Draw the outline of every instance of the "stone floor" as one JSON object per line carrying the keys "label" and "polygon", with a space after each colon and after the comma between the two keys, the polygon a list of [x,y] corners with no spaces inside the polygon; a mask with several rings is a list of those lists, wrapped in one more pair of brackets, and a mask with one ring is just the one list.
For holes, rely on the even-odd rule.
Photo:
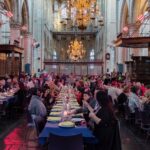
{"label": "stone floor", "polygon": [[129,126],[126,122],[122,121],[121,120],[120,127],[120,132],[122,144],[122,150],[150,150],[150,136],[148,140],[146,140],[145,136],[145,132],[144,134],[140,129],[141,128],[136,128],[135,126],[133,127],[134,126]]}
{"label": "stone floor", "polygon": [[19,119],[11,120],[6,120],[0,121],[0,150],[41,150],[41,149],[38,144],[36,133],[33,127],[27,127],[27,125],[26,121],[24,117],[20,117]]}
{"label": "stone floor", "polygon": [[[14,120],[8,120],[0,121],[0,150],[42,150],[47,148],[41,148],[38,144],[37,138],[36,137],[36,133],[34,129],[32,128],[28,128],[24,117],[21,117],[21,118]],[[120,129],[122,144],[122,150],[150,150],[150,138],[146,143],[145,141],[144,134],[141,132],[136,132],[140,130],[138,129],[136,129],[136,130],[130,127],[129,129],[128,125],[123,121],[121,121],[120,125]]]}

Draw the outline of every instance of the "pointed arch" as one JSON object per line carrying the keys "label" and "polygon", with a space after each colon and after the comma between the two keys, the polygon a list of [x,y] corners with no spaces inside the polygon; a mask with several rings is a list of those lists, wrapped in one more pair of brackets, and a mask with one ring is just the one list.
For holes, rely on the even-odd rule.
{"label": "pointed arch", "polygon": [[6,0],[4,1],[5,7],[5,9],[9,11],[12,11],[12,1],[10,0]]}
{"label": "pointed arch", "polygon": [[148,0],[137,0],[133,2],[133,19],[132,17],[133,21],[134,22],[135,22],[138,16],[142,14],[143,14],[146,9],[148,4]]}
{"label": "pointed arch", "polygon": [[120,29],[122,29],[124,25],[125,26],[127,24],[128,24],[129,10],[126,0],[124,0],[123,4],[122,5],[122,10],[121,8],[122,12],[121,10],[121,15],[120,18],[121,16],[120,21]]}
{"label": "pointed arch", "polygon": [[21,20],[22,18],[21,23],[23,25],[27,25],[29,28],[29,11],[28,4],[27,0],[24,0],[23,3],[21,12],[22,14]]}
{"label": "pointed arch", "polygon": [[142,14],[147,10],[148,4],[148,0],[145,0],[145,1],[142,6],[141,8],[141,12]]}

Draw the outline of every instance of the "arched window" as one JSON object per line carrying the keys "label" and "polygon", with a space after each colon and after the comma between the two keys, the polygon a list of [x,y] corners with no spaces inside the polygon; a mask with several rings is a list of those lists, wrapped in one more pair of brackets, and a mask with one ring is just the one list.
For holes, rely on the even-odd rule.
{"label": "arched window", "polygon": [[53,60],[56,60],[57,58],[57,54],[55,50],[53,52]]}
{"label": "arched window", "polygon": [[149,18],[150,16],[148,11],[146,11],[142,16],[142,20],[143,18],[142,23],[140,29],[140,34],[143,36],[149,37],[150,35],[150,19]]}
{"label": "arched window", "polygon": [[66,18],[67,16],[67,10],[64,4],[62,4],[61,7],[61,18]]}
{"label": "arched window", "polygon": [[94,60],[95,58],[95,53],[93,48],[90,53],[90,60]]}
{"label": "arched window", "polygon": [[0,39],[0,43],[4,44],[8,44],[10,40],[10,24],[9,19],[6,15],[2,14],[1,13],[0,20],[0,24],[1,32]]}

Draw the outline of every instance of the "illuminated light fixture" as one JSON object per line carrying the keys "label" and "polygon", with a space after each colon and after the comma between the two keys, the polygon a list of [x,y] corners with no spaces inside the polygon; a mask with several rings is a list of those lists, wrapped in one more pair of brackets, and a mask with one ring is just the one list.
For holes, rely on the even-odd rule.
{"label": "illuminated light fixture", "polygon": [[7,11],[5,15],[10,18],[13,17],[13,13],[9,11]]}
{"label": "illuminated light fixture", "polygon": [[8,17],[9,18],[13,17],[13,13],[12,12],[5,9],[5,4],[2,2],[0,2],[0,13]]}
{"label": "illuminated light fixture", "polygon": [[66,16],[61,19],[60,23],[63,25],[64,20],[67,21],[67,25],[71,24],[71,27],[78,27],[78,29],[83,30],[87,29],[88,26],[91,25],[96,28],[99,26],[103,26],[104,25],[104,21],[102,16],[101,15],[100,11],[98,7],[97,0],[68,0],[66,4]]}
{"label": "illuminated light fixture", "polygon": [[137,21],[143,22],[145,19],[149,18],[150,14],[150,5],[149,7],[150,3],[150,0],[149,1],[149,2],[147,10],[142,14],[137,17]]}
{"label": "illuminated light fixture", "polygon": [[80,10],[84,8],[86,9],[91,7],[92,4],[96,3],[96,0],[72,0],[72,5],[74,6],[79,10]]}
{"label": "illuminated light fixture", "polygon": [[126,25],[124,28],[123,26],[123,31],[126,32],[128,32],[129,29]]}
{"label": "illuminated light fixture", "polygon": [[143,21],[144,19],[144,14],[143,16],[142,14],[138,16],[137,19],[139,21]]}
{"label": "illuminated light fixture", "polygon": [[75,38],[75,40],[70,42],[69,46],[68,47],[67,54],[68,54],[70,59],[74,61],[76,61],[83,58],[84,57],[86,52],[83,45],[82,41],[80,41]]}
{"label": "illuminated light fixture", "polygon": [[28,30],[28,26],[27,25],[23,25],[21,28],[21,31],[25,31],[24,32]]}
{"label": "illuminated light fixture", "polygon": [[86,13],[82,12],[80,15],[80,13],[78,14],[76,19],[78,28],[82,30],[85,30],[87,27],[89,23],[90,19],[90,15]]}
{"label": "illuminated light fixture", "polygon": [[92,20],[93,23],[95,21],[98,9],[96,9],[96,0],[77,0],[73,3],[75,4],[73,5],[76,9],[77,10],[76,15],[76,19],[77,27],[81,30],[85,30]]}

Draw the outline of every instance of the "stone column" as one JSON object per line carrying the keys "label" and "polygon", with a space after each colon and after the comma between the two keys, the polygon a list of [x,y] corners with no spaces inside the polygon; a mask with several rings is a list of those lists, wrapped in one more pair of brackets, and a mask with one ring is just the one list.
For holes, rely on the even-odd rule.
{"label": "stone column", "polygon": [[11,75],[15,75],[14,66],[15,54],[13,50],[11,58]]}
{"label": "stone column", "polygon": [[[2,40],[2,38],[1,29],[2,25],[0,25],[0,44]],[[0,0],[0,9],[3,9],[3,0]],[[0,12],[0,20],[2,20],[2,14]]]}
{"label": "stone column", "polygon": [[23,39],[24,54],[24,66],[25,72],[30,74],[31,72],[31,70],[33,62],[32,59],[33,61],[32,54],[32,50],[33,52],[32,47],[32,40],[33,42],[32,34],[28,33],[25,33]]}
{"label": "stone column", "polygon": [[[10,31],[11,35],[10,38],[10,44],[14,44],[14,40],[16,40],[20,42],[20,27],[21,27],[20,23],[14,22],[15,23],[11,23],[10,26]],[[19,43],[19,45],[20,45],[20,44]]]}
{"label": "stone column", "polygon": [[148,56],[150,56],[150,44],[149,42],[148,51]]}
{"label": "stone column", "polygon": [[148,6],[150,10],[150,0],[148,0]]}
{"label": "stone column", "polygon": [[[150,42],[148,45],[148,56],[150,56]],[[150,0],[148,0],[148,10],[150,14]]]}

